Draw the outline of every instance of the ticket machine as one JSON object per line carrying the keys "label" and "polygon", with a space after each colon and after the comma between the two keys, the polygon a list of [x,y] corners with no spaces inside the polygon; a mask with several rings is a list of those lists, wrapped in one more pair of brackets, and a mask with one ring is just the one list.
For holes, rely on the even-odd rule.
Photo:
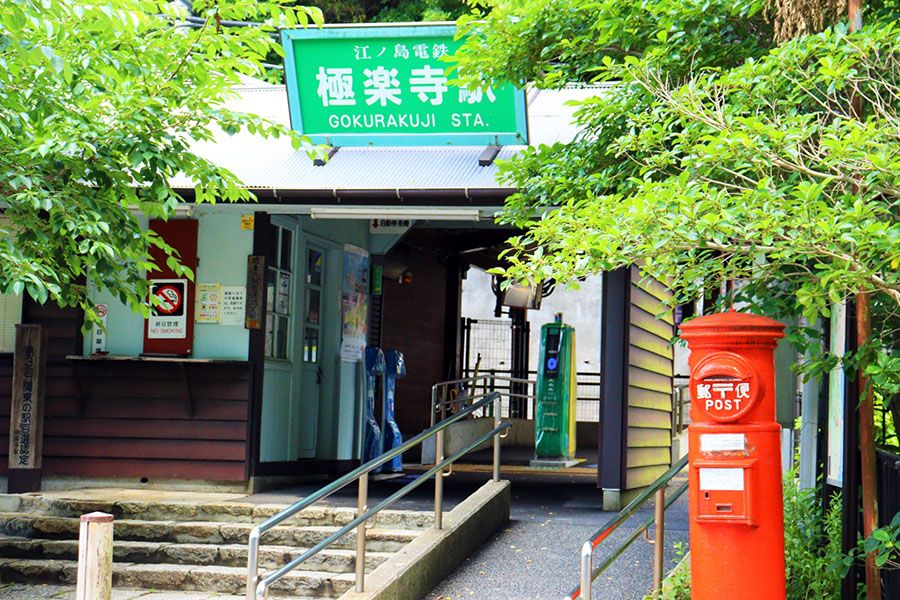
{"label": "ticket machine", "polygon": [[[388,350],[385,354],[385,375],[383,392],[382,430],[384,434],[384,444],[383,448],[385,452],[397,447],[402,444],[402,436],[395,419],[395,392],[396,380],[406,375],[406,369],[403,354],[397,350]],[[402,456],[398,455],[382,467],[382,473],[400,473],[402,469]]]}
{"label": "ticket machine", "polygon": [[535,421],[535,463],[548,460],[566,463],[574,459],[576,444],[576,396],[575,331],[573,327],[562,323],[561,313],[553,323],[543,324],[541,331],[536,396]]}
{"label": "ticket machine", "polygon": [[375,417],[375,404],[377,377],[383,375],[385,371],[385,358],[380,348],[373,346],[368,346],[365,350],[365,386],[366,400],[364,420],[364,435],[363,462],[367,462],[382,454],[382,437],[381,430]]}

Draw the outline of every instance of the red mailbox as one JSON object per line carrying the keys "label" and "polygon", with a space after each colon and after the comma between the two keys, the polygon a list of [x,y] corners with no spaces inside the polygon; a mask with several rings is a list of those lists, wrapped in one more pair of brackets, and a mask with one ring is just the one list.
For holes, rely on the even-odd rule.
{"label": "red mailbox", "polygon": [[682,325],[681,336],[690,347],[690,385],[689,466],[691,579],[693,600],[776,600],[785,598],[785,569],[780,427],[776,420],[773,353],[779,339],[783,337],[784,325],[769,318],[732,311],[696,318]]}

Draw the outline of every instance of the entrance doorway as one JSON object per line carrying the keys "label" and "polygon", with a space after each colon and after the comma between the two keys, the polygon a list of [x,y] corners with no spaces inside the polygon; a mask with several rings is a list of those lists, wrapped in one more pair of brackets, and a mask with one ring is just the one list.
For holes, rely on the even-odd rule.
{"label": "entrance doorway", "polygon": [[298,458],[312,458],[316,456],[319,410],[322,394],[324,371],[323,367],[324,323],[326,312],[322,310],[325,293],[326,275],[325,270],[326,248],[309,242],[305,250],[305,298],[302,322],[302,345],[300,362],[302,387],[299,400],[300,435],[298,453]]}

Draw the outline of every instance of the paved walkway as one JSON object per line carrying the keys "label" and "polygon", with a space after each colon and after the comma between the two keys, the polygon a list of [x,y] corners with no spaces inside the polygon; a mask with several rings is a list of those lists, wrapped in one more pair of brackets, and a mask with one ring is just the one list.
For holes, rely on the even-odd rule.
{"label": "paved walkway", "polygon": [[[613,515],[599,510],[599,491],[591,484],[548,482],[526,484],[514,481],[512,491],[512,511],[510,524],[428,594],[424,600],[557,600],[578,583],[578,564],[580,548],[584,541]],[[642,599],[651,587],[653,546],[639,538],[593,586],[594,596],[619,600]],[[666,512],[666,571],[674,566],[676,558],[674,543],[688,541],[687,493]],[[653,512],[652,503],[635,515],[595,552],[595,564],[604,557],[642,521]]]}

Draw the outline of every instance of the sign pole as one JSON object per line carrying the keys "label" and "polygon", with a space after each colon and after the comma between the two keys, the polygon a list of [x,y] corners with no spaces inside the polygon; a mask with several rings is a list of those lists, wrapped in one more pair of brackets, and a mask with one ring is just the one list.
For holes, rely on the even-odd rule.
{"label": "sign pole", "polygon": [[11,400],[8,493],[19,493],[39,491],[41,486],[43,419],[46,371],[46,355],[48,330],[40,325],[18,324],[16,328],[16,339]]}

